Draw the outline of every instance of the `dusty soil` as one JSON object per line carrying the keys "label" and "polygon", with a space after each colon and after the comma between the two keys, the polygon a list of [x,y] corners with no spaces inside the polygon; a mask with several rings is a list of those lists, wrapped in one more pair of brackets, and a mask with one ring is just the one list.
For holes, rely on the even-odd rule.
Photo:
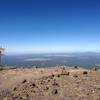
{"label": "dusty soil", "polygon": [[100,69],[92,69],[74,68],[63,67],[61,66],[62,67],[46,68],[6,68],[0,68],[0,100],[100,100]]}

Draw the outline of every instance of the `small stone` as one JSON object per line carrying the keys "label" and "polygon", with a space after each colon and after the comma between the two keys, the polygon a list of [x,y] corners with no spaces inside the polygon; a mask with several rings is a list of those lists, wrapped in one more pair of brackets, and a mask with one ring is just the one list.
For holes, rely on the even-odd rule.
{"label": "small stone", "polygon": [[50,76],[54,77],[54,74],[53,74]]}
{"label": "small stone", "polygon": [[35,68],[38,68],[38,66],[35,66]]}
{"label": "small stone", "polygon": [[79,66],[74,66],[75,69],[79,68],[77,67]]}
{"label": "small stone", "polygon": [[26,83],[27,81],[25,78],[22,82],[22,83]]}
{"label": "small stone", "polygon": [[62,75],[69,75],[69,72],[65,71],[62,70],[61,76]]}
{"label": "small stone", "polygon": [[52,94],[55,94],[53,95],[58,94],[58,90],[56,89],[55,88],[52,92]]}
{"label": "small stone", "polygon": [[46,87],[46,90],[49,90],[49,87]]}
{"label": "small stone", "polygon": [[49,82],[50,82],[49,78],[48,81]]}
{"label": "small stone", "polygon": [[49,87],[46,86],[44,89],[45,90],[49,90]]}
{"label": "small stone", "polygon": [[78,75],[73,75],[73,77],[78,77]]}
{"label": "small stone", "polygon": [[65,70],[65,67],[64,67],[61,69]]}
{"label": "small stone", "polygon": [[60,77],[60,74],[58,74],[57,77]]}
{"label": "small stone", "polygon": [[34,82],[32,85],[34,88],[36,86]]}
{"label": "small stone", "polygon": [[18,89],[16,87],[12,90],[16,91]]}
{"label": "small stone", "polygon": [[[0,71],[4,70],[4,68],[0,67]],[[0,66],[1,66],[1,65],[0,64]]]}
{"label": "small stone", "polygon": [[88,74],[88,72],[86,71],[84,71],[83,74]]}
{"label": "small stone", "polygon": [[23,99],[23,97],[20,97],[20,99]]}
{"label": "small stone", "polygon": [[58,83],[54,81],[55,82],[51,85],[55,86],[59,86],[59,84]]}

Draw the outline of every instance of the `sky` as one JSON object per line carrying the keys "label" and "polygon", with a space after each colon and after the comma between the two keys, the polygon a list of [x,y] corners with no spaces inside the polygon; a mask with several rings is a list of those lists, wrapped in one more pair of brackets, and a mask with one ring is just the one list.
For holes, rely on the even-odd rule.
{"label": "sky", "polygon": [[5,48],[7,53],[36,53],[63,52],[80,52],[89,51],[100,52],[100,0],[0,0],[0,45]]}

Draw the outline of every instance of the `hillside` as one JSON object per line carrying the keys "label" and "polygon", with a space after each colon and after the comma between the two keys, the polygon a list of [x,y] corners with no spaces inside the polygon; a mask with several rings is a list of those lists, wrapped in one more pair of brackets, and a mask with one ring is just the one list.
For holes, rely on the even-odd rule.
{"label": "hillside", "polygon": [[97,68],[91,69],[86,69],[78,67],[66,67],[61,66],[61,67],[43,68],[0,68],[0,100],[100,100],[100,69],[95,69]]}

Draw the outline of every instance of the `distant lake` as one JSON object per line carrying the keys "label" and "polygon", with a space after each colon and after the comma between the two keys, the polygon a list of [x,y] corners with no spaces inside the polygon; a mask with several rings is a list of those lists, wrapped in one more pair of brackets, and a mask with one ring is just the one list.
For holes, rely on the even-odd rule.
{"label": "distant lake", "polygon": [[51,53],[47,54],[30,54],[14,55],[6,55],[2,57],[2,64],[9,66],[22,67],[32,67],[36,66],[41,67],[51,67],[59,65],[75,66],[75,65],[88,68],[96,66],[96,67],[100,68],[100,53],[97,53],[87,52],[85,53],[58,53],[52,54],[54,53],[50,54]]}

